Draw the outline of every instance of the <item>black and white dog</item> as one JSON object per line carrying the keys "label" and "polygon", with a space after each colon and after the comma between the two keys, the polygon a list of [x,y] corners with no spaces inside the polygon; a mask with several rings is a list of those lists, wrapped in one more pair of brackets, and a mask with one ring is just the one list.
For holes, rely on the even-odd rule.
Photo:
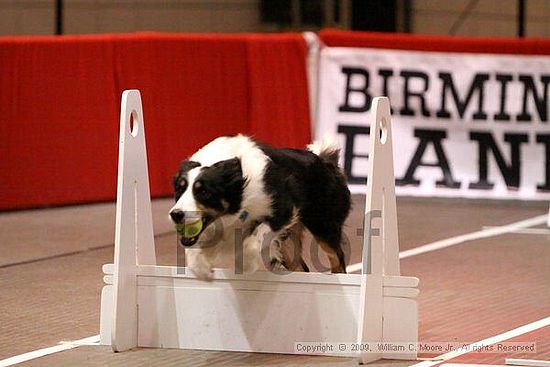
{"label": "black and white dog", "polygon": [[[309,271],[301,256],[301,238],[304,228],[310,232],[328,256],[332,273],[345,273],[345,260],[341,245],[343,224],[350,211],[350,194],[343,174],[337,166],[339,151],[335,144],[324,142],[314,143],[308,146],[308,150],[274,148],[258,142],[247,136],[239,135],[217,138],[199,150],[187,160],[183,161],[174,181],[176,203],[170,211],[170,216],[176,226],[195,225],[196,232],[181,237],[181,244],[193,251],[186,251],[187,264],[199,279],[211,279],[213,266],[216,260],[224,256],[223,246],[194,246],[204,236],[214,236],[215,228],[224,228],[223,241],[229,240],[233,232],[227,229],[237,225],[241,228],[245,272],[255,272],[263,261],[260,254],[266,233],[270,232],[270,262],[267,267]],[[291,236],[299,241],[287,241]]]}

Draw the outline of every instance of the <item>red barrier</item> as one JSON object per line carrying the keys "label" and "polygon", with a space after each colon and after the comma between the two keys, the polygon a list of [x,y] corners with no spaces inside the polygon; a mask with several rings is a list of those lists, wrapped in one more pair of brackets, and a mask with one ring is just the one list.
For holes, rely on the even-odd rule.
{"label": "red barrier", "polygon": [[0,38],[0,210],[110,200],[115,197],[116,187],[119,100],[122,90],[136,88],[142,91],[147,138],[152,196],[171,195],[170,181],[180,161],[203,144],[220,135],[240,133],[250,134],[277,146],[302,147],[310,141],[310,126],[305,65],[306,47],[301,35],[208,35],[137,34],[69,37],[28,37]]}
{"label": "red barrier", "polygon": [[332,29],[326,29],[319,32],[319,38],[329,47],[360,47],[394,49],[425,51],[455,52],[499,54],[519,54],[550,55],[550,38],[529,38],[525,39],[513,38],[444,36],[434,35],[417,35],[393,33],[359,32],[344,31]]}
{"label": "red barrier", "polygon": [[[311,131],[307,116],[309,109],[307,104],[309,100],[307,87],[306,64],[307,47],[305,42],[296,42],[292,37],[267,39],[262,36],[256,36],[248,45],[248,54],[250,93],[250,118],[251,128],[257,138],[264,141],[286,142],[293,147],[304,147],[304,137],[310,139]],[[281,58],[281,54],[286,56]]]}
{"label": "red barrier", "polygon": [[117,134],[116,111],[118,107],[116,91],[114,87],[113,46],[111,37],[95,37],[85,38],[30,38],[0,39],[0,209],[24,208],[42,205],[112,199],[115,192]]}

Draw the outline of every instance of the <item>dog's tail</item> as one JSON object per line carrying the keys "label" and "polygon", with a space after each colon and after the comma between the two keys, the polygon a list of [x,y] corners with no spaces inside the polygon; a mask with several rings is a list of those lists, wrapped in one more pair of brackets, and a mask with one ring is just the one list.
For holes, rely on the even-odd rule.
{"label": "dog's tail", "polygon": [[326,134],[321,141],[315,141],[307,146],[308,150],[317,155],[323,160],[338,166],[339,157],[340,153],[340,149],[336,140],[334,136]]}

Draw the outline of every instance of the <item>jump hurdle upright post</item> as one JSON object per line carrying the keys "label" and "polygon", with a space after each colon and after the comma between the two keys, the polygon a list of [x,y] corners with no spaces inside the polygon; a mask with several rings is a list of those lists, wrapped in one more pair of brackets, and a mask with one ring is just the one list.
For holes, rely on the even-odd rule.
{"label": "jump hurdle upright post", "polygon": [[142,105],[140,92],[136,90],[123,91],[120,120],[120,131],[117,194],[115,243],[113,285],[115,289],[114,296],[114,311],[112,325],[112,347],[114,351],[124,351],[138,346],[137,264],[148,265],[156,265],[149,183]]}
{"label": "jump hurdle upright post", "polygon": [[[175,266],[156,266],[142,109],[139,91],[124,91],[122,95],[115,250],[114,263],[103,265],[105,286],[102,291],[100,329],[101,345],[111,345],[114,351],[123,351],[137,346],[148,347],[301,354],[296,345],[301,342],[348,343],[416,343],[418,330],[417,289],[419,279],[399,275],[398,241],[393,171],[390,109],[388,98],[375,98],[373,102],[369,155],[369,173],[366,206],[362,274],[294,273],[283,275],[261,272],[250,274],[235,274],[228,269],[214,269],[214,281],[204,282],[196,279],[191,271],[181,272]],[[375,350],[370,352],[353,350],[337,351],[315,354],[359,357],[363,364],[381,358],[416,359],[416,351]]]}
{"label": "jump hurdle upright post", "polygon": [[[393,167],[392,140],[390,107],[388,98],[382,97],[375,97],[372,102],[371,115],[369,151],[369,164],[364,224],[364,238],[362,256],[362,275],[365,279],[361,284],[360,307],[359,311],[363,321],[359,323],[357,339],[359,343],[374,343],[384,339],[383,330],[383,281],[385,276],[400,276],[397,218],[395,191],[395,181]],[[382,352],[361,353],[361,361],[365,363],[382,358]],[[378,219],[379,228],[373,227],[373,222]]]}

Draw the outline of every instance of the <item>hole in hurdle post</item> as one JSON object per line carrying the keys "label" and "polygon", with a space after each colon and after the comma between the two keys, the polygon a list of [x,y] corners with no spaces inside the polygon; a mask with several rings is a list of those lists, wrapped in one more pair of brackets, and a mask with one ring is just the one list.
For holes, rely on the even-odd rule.
{"label": "hole in hurdle post", "polygon": [[130,115],[129,127],[131,135],[134,137],[136,137],[138,133],[139,129],[139,125],[137,116],[137,112],[134,110],[133,109]]}
{"label": "hole in hurdle post", "polygon": [[385,144],[387,140],[387,122],[385,118],[381,118],[380,125],[379,137],[381,144]]}

